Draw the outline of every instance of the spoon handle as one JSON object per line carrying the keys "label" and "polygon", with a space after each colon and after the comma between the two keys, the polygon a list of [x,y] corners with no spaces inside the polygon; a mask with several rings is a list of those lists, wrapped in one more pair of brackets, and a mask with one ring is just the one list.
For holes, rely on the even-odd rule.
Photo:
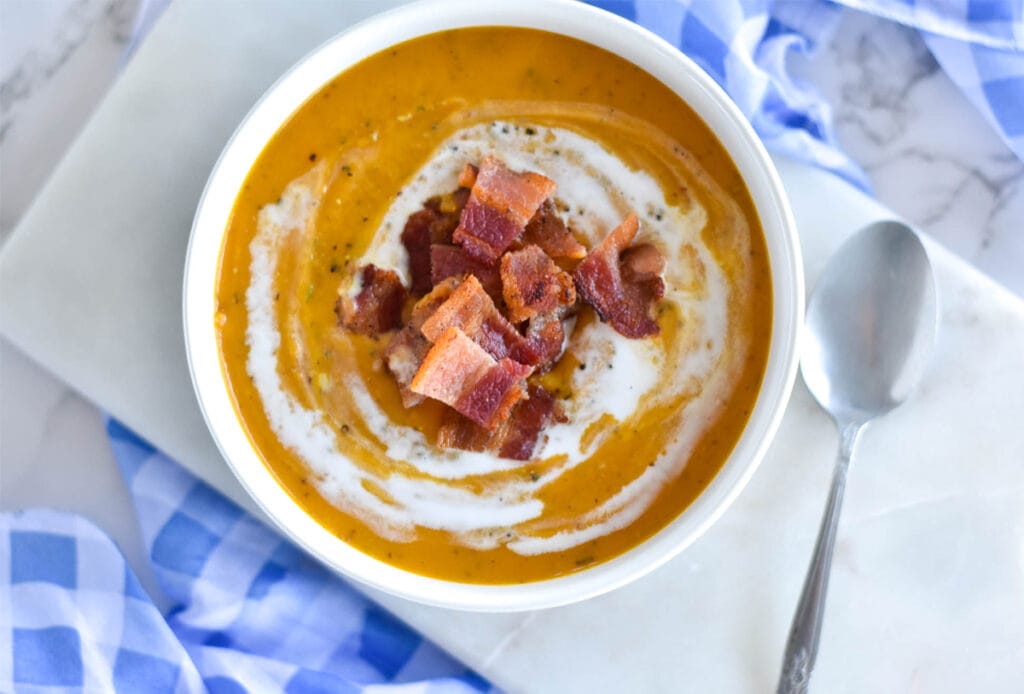
{"label": "spoon handle", "polygon": [[805,694],[808,690],[810,676],[815,663],[818,647],[834,545],[847,475],[854,447],[862,426],[858,423],[840,425],[840,449],[835,468],[830,492],[817,542],[788,638],[777,694]]}

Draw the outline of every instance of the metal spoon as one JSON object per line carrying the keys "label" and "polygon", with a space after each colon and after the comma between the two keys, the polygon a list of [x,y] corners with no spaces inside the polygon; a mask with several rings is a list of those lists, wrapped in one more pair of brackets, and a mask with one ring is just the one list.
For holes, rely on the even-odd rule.
{"label": "metal spoon", "polygon": [[851,237],[839,250],[823,270],[809,306],[801,358],[801,374],[812,395],[833,418],[840,432],[840,449],[822,525],[788,639],[777,694],[806,693],[817,653],[834,543],[845,484],[854,446],[865,425],[903,402],[920,379],[931,350],[937,323],[936,290],[931,266],[920,240],[910,228],[893,220],[872,224]]}

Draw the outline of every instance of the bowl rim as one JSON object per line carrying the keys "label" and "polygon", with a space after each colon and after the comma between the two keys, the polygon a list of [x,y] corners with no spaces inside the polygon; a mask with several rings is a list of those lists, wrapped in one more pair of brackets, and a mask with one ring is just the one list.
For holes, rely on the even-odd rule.
{"label": "bowl rim", "polygon": [[[423,604],[472,611],[505,612],[546,608],[580,601],[614,590],[662,566],[698,538],[724,513],[752,477],[779,427],[796,376],[798,336],[804,309],[804,279],[796,227],[782,183],[768,153],[741,111],[706,73],[675,47],[638,25],[606,11],[571,0],[420,0],[372,16],[338,33],[302,58],[269,87],[238,125],[212,169],[196,210],[187,250],[183,286],[183,324],[189,370],[202,414],[219,450],[243,488],[285,536],[332,569],[361,584]],[[755,405],[736,445],[711,483],[667,526],[619,556],[575,573],[544,580],[511,584],[469,584],[419,575],[378,560],[343,542],[305,512],[275,479],[246,433],[226,384],[214,325],[216,280],[225,230],[239,189],[266,142],[302,104],[332,78],[360,60],[403,41],[445,30],[477,26],[506,26],[538,29],[576,38],[619,55],[663,82],[696,112],[720,140],[744,178],[761,221],[769,252],[773,297],[772,335],[765,373]]]}

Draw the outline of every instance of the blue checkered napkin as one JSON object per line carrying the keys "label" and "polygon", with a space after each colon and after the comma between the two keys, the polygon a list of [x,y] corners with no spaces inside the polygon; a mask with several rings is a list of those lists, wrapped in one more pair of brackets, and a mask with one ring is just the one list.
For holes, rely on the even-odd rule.
{"label": "blue checkered napkin", "polygon": [[187,692],[203,691],[202,679],[183,646],[138,583],[115,545],[91,523],[75,516],[54,511],[38,510],[0,516],[0,691]]}
{"label": "blue checkered napkin", "polygon": [[934,56],[944,70],[1000,134],[1009,147],[1020,159],[1024,160],[1024,49],[1008,50],[995,49],[976,44],[967,44],[950,38],[932,34],[924,34],[925,41]]}
{"label": "blue checkered napkin", "polygon": [[419,692],[425,694],[488,692],[491,687],[247,514],[114,421],[108,427],[116,457],[135,500],[142,532],[159,585],[175,606],[164,616],[157,610],[112,542],[91,523],[71,515],[48,510],[0,515],[0,692],[21,691],[150,692]]}
{"label": "blue checkered napkin", "polygon": [[864,173],[837,146],[831,123],[831,109],[814,90],[791,79],[786,68],[786,57],[794,52],[809,54],[830,34],[840,16],[841,9],[821,0],[755,0],[743,2],[736,0],[588,0],[592,4],[634,21],[676,46],[705,70],[723,87],[751,123],[769,149],[831,170],[862,188],[868,187]]}
{"label": "blue checkered napkin", "polygon": [[962,42],[980,45],[1003,50],[1024,50],[1024,4],[1019,0],[831,0],[853,8],[872,13],[938,35]]}

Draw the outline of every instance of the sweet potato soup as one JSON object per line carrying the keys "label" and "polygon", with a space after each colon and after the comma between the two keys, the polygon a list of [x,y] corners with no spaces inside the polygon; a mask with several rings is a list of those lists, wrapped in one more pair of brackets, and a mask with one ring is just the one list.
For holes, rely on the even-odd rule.
{"label": "sweet potato soup", "polygon": [[[238,195],[222,249],[215,314],[223,366],[241,421],[266,464],[297,503],[334,534],[369,555],[418,574],[471,583],[514,583],[552,578],[606,561],[641,543],[679,515],[716,475],[741,435],[757,396],[769,352],[772,290],[764,236],[748,191],[729,156],[706,125],[669,89],[631,63],[586,43],[535,30],[494,27],[455,30],[418,38],[370,57],[339,75],[301,106],[265,147]],[[341,290],[367,262],[392,270],[409,286],[408,258],[400,239],[406,220],[430,198],[454,190],[466,163],[478,163],[492,154],[513,170],[538,172],[558,184],[552,196],[559,215],[581,244],[591,250],[632,212],[640,219],[637,240],[657,248],[664,259],[663,294],[652,310],[658,333],[646,339],[627,339],[586,306],[569,321],[564,351],[553,368],[529,379],[556,396],[561,417],[544,428],[529,460],[513,460],[483,451],[441,449],[435,443],[448,406],[432,400],[407,409],[383,356],[391,333],[371,337],[340,329],[335,309]]]}

